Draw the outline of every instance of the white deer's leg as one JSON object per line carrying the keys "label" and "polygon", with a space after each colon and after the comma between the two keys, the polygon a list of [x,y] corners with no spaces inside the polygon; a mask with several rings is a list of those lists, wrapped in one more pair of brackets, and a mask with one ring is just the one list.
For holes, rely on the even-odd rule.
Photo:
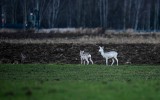
{"label": "white deer's leg", "polygon": [[83,59],[83,63],[85,66],[85,59]]}
{"label": "white deer's leg", "polygon": [[117,62],[117,67],[118,65],[118,60],[116,56],[115,58]]}
{"label": "white deer's leg", "polygon": [[83,64],[83,59],[81,57],[81,64]]}
{"label": "white deer's leg", "polygon": [[108,59],[106,59],[106,65],[108,65]]}
{"label": "white deer's leg", "polygon": [[88,66],[89,62],[88,59],[86,57],[87,64]]}
{"label": "white deer's leg", "polygon": [[93,65],[93,62],[91,58],[91,56],[89,59]]}
{"label": "white deer's leg", "polygon": [[114,63],[114,58],[112,58],[112,62],[111,67]]}

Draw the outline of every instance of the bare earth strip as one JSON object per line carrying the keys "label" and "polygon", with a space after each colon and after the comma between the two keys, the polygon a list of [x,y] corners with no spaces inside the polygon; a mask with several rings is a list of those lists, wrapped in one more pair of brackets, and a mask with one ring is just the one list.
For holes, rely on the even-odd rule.
{"label": "bare earth strip", "polygon": [[110,37],[112,38],[108,37],[96,36],[92,37],[86,36],[82,36],[84,37],[76,38],[54,38],[38,39],[0,39],[0,43],[4,42],[9,43],[20,43],[25,44],[32,43],[36,44],[43,43],[50,44],[65,43],[73,43],[88,44],[100,44],[98,43],[107,44],[111,43],[118,44],[124,44],[129,43],[127,44],[143,43],[156,44],[160,43],[160,37],[146,37],[142,36],[136,37],[132,36],[128,37]]}

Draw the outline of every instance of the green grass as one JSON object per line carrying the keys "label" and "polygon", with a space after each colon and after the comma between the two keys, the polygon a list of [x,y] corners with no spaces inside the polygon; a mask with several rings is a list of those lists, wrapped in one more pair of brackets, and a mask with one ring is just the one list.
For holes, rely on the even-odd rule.
{"label": "green grass", "polygon": [[114,66],[94,65],[84,66],[86,65],[52,64],[19,64],[15,65],[9,64],[0,64],[0,100],[137,100],[135,99],[142,100],[160,100],[160,66],[156,65],[126,65]]}

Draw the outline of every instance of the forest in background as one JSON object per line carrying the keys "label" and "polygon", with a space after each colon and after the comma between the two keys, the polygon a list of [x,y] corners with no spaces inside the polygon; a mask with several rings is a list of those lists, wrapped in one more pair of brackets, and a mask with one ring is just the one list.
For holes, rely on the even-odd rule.
{"label": "forest in background", "polygon": [[106,29],[124,29],[122,30],[129,29],[139,30],[152,31],[150,30],[158,31],[160,28],[160,0],[1,0],[0,3],[1,22],[0,20],[1,27],[18,27],[22,26],[22,28],[30,27],[37,28],[78,28],[80,27],[85,28],[89,28],[102,27]]}

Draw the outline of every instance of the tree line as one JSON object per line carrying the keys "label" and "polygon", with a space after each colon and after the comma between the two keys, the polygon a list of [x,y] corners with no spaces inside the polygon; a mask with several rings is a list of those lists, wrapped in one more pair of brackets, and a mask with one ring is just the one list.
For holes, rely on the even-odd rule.
{"label": "tree line", "polygon": [[0,21],[1,27],[2,27],[6,25],[17,25],[19,24],[23,26],[23,28],[29,27],[38,28],[62,28],[79,27],[86,28],[102,27],[108,29],[124,29],[124,30],[129,28],[137,30],[155,30],[155,31],[160,29],[160,0],[2,0],[0,1],[1,23]]}

